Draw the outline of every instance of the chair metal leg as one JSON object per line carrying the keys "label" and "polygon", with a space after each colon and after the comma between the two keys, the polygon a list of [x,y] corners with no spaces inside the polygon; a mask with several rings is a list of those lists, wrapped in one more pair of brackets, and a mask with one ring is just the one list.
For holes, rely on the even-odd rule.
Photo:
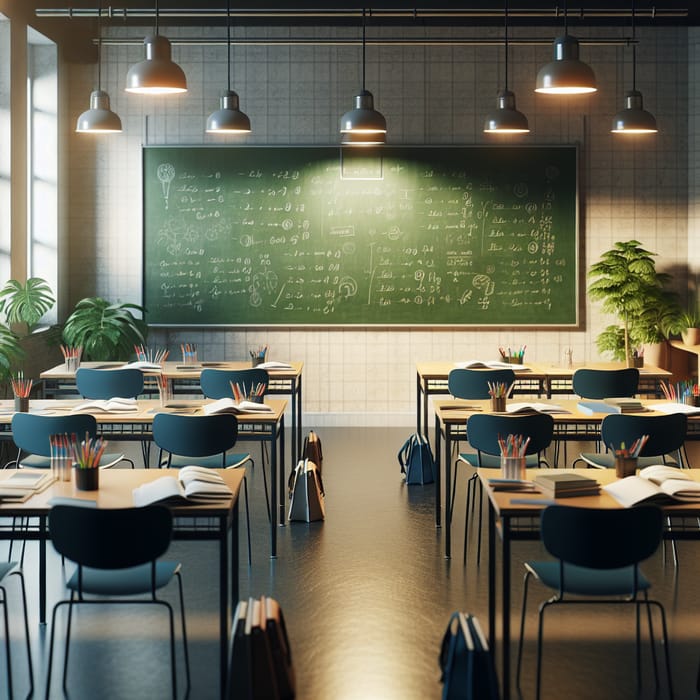
{"label": "chair metal leg", "polygon": [[71,626],[72,622],[73,605],[75,597],[75,593],[71,593],[71,598],[68,604],[68,617],[66,629],[66,635],[65,650],[62,686],[65,694],[67,692],[67,673],[70,643]]}
{"label": "chair metal leg", "polygon": [[[650,607],[648,603],[648,595],[645,590],[644,599],[645,605],[647,612],[647,616],[649,631],[653,668],[654,667],[655,688],[659,689],[659,681],[658,664],[655,645],[655,638],[653,628],[653,622]],[[640,640],[638,637],[638,688],[641,689],[641,650],[640,652],[641,646]]]}
{"label": "chair metal leg", "polygon": [[653,605],[659,610],[662,628],[662,642],[664,649],[664,655],[667,673],[668,693],[669,700],[673,700],[674,696],[672,680],[672,676],[670,654],[665,610],[662,604],[655,600],[647,600],[646,603],[649,606]]}
{"label": "chair metal leg", "polygon": [[246,525],[248,548],[248,562],[250,568],[252,565],[252,551],[251,542],[250,525],[249,502],[248,495],[247,478],[245,475],[243,478],[244,491],[244,495],[246,516]]}
{"label": "chair metal leg", "polygon": [[[33,665],[31,651],[31,643],[29,634],[28,611],[26,591],[24,576],[19,569],[10,573],[10,575],[14,575],[18,577],[20,584],[20,589],[21,593],[24,618],[24,624],[28,665],[29,673],[30,689],[27,698],[32,697],[34,690],[34,682]],[[9,656],[8,657],[8,678],[10,673]],[[9,636],[7,640],[9,644]]]}
{"label": "chair metal leg", "polygon": [[531,575],[530,571],[526,571],[523,583],[523,596],[521,612],[521,619],[519,641],[516,670],[516,688],[520,691],[520,683],[522,659],[522,655],[524,640],[524,628],[525,624],[528,589],[529,582]]}
{"label": "chair metal leg", "polygon": [[10,700],[13,696],[11,665],[10,634],[8,620],[8,610],[6,594],[6,589],[0,585],[0,606],[3,610],[3,618],[5,641],[5,650],[7,670],[7,675],[8,697]]}
{"label": "chair metal leg", "polygon": [[544,612],[546,608],[550,603],[550,601],[545,601],[540,605],[539,614],[537,648],[536,675],[536,695],[535,693],[536,700],[540,700],[541,686],[542,644],[543,632]]}
{"label": "chair metal leg", "polygon": [[191,687],[191,681],[189,655],[186,628],[185,613],[183,589],[182,578],[179,572],[176,572],[176,575],[178,583],[180,602],[181,621],[186,677],[186,690],[185,697],[188,697]]}
{"label": "chair metal leg", "polygon": [[468,524],[470,513],[470,507],[472,504],[472,500],[475,499],[475,489],[476,475],[474,474],[467,480],[466,495],[464,531],[463,554],[463,565],[466,565],[468,548]]}

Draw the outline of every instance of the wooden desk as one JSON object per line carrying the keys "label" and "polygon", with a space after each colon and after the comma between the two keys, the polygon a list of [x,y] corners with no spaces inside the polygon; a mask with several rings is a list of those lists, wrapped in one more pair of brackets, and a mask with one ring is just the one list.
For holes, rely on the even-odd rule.
{"label": "wooden desk", "polygon": [[[269,413],[247,413],[237,415],[239,430],[239,440],[270,442],[270,493],[272,517],[270,527],[271,557],[277,557],[277,525],[284,525],[286,516],[285,440],[284,419],[287,401],[283,399],[268,399],[265,403],[274,409]],[[155,414],[159,412],[169,412],[201,415],[201,405],[210,401],[202,399],[183,400],[175,402],[183,408],[162,409],[158,399],[138,399],[138,410],[118,413],[94,413],[99,428],[107,436],[116,440],[143,439],[150,436],[150,428]],[[83,403],[84,399],[43,399],[30,401],[30,411],[43,415],[67,415],[76,404]],[[11,438],[11,419],[14,412],[13,400],[1,400],[0,405],[0,428],[7,440]]]}
{"label": "wooden desk", "polygon": [[[444,400],[435,402],[435,460],[437,466],[435,484],[435,517],[436,527],[442,527],[442,487],[441,483],[444,477],[445,519],[445,557],[451,558],[451,519],[452,462],[451,455],[453,443],[466,439],[466,422],[469,416],[476,412],[490,412],[490,400],[474,401]],[[560,399],[554,400],[538,399],[538,402],[554,404],[568,411],[567,413],[554,413],[554,441],[567,440],[590,440],[597,439],[600,433],[600,424],[606,414],[601,413],[587,414],[581,413],[578,408],[578,399]],[[698,439],[700,435],[700,414],[688,416],[688,439]],[[644,404],[664,403],[663,401],[643,400]],[[464,410],[459,410],[460,403],[468,407]],[[652,411],[645,415],[655,415]],[[442,471],[439,465],[443,462]]]}
{"label": "wooden desk", "polygon": [[[273,395],[287,395],[291,397],[291,455],[293,464],[300,458],[303,444],[302,387],[303,362],[290,362],[292,369],[267,370],[270,380],[267,393]],[[252,364],[243,361],[201,363],[187,367],[180,362],[166,361],[163,372],[173,383],[174,394],[200,394],[199,379],[202,369],[206,368],[232,370],[249,369]],[[75,372],[68,370],[64,363],[41,373],[40,378],[44,380],[44,393],[47,398],[61,398],[75,395]],[[88,368],[116,368],[125,366],[123,362],[83,362],[80,366]],[[145,372],[145,378],[156,376],[152,373]],[[152,393],[158,394],[154,386]]]}
{"label": "wooden desk", "polygon": [[[527,394],[532,396],[552,398],[552,396],[562,394],[573,394],[572,383],[573,372],[580,367],[563,368],[552,365],[527,362],[528,370],[516,371],[516,383],[514,394]],[[448,394],[447,379],[450,371],[456,368],[455,362],[419,362],[416,366],[416,429],[419,434],[428,429],[428,404],[430,395]],[[639,394],[658,398],[662,396],[658,386],[661,380],[671,380],[672,372],[657,367],[646,366],[640,369]],[[611,362],[585,364],[585,367],[599,369],[619,369],[624,367],[623,363]]]}
{"label": "wooden desk", "polygon": [[[219,569],[219,624],[221,697],[224,697],[228,656],[229,627],[232,616],[231,606],[239,601],[238,569],[239,565],[238,536],[238,498],[244,474],[244,469],[231,470],[217,470],[234,493],[234,498],[210,503],[171,507],[172,514],[178,519],[178,525],[174,530],[174,539],[187,540],[212,540],[218,542]],[[39,540],[39,619],[42,624],[46,622],[46,543],[49,538],[48,519],[53,497],[64,497],[96,501],[97,508],[124,508],[133,506],[132,490],[138,486],[164,476],[160,470],[130,469],[109,469],[100,471],[100,489],[89,492],[76,490],[72,482],[55,482],[46,490],[21,503],[0,502],[0,517],[38,517],[38,528],[22,529],[19,538]],[[0,529],[0,539],[13,539],[18,533],[9,527]],[[203,517],[216,524],[207,528],[202,526]],[[0,479],[11,474],[12,470],[0,472]],[[183,522],[192,519],[192,527]]]}
{"label": "wooden desk", "polygon": [[[497,563],[496,540],[499,532],[501,540],[501,602],[502,646],[501,687],[503,700],[510,698],[510,658],[511,576],[511,542],[519,540],[539,540],[539,517],[545,505],[535,503],[531,505],[513,504],[512,499],[538,500],[543,498],[541,494],[533,494],[493,491],[488,485],[488,479],[493,477],[493,470],[478,470],[478,474],[489,501],[488,543],[489,611],[489,643],[495,660],[498,656],[496,646],[496,619]],[[561,499],[562,503],[579,507],[622,508],[607,492],[601,491],[601,495]],[[694,528],[675,527],[664,531],[664,539],[700,540],[700,529],[696,523]],[[663,507],[667,515],[698,517],[700,513],[700,503],[680,503]],[[595,479],[602,485],[616,481],[615,471],[611,469],[596,470],[582,469],[576,471]],[[700,470],[693,469],[684,472],[700,482]],[[537,470],[528,470],[527,479],[533,479]]]}

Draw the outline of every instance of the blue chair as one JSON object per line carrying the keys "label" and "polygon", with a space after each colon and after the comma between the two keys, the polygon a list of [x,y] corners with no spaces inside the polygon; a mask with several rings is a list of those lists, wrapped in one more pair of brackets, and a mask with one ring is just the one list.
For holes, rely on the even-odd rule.
{"label": "blue chair", "polygon": [[638,391],[639,377],[639,370],[635,368],[626,368],[613,370],[580,368],[575,371],[572,379],[573,391],[582,398],[591,399],[602,399],[614,397],[635,397]]}
{"label": "blue chair", "polygon": [[542,666],[542,642],[545,611],[553,605],[574,604],[633,604],[636,611],[637,684],[641,685],[640,605],[646,606],[655,672],[658,676],[652,621],[651,608],[656,607],[661,615],[663,643],[669,695],[673,698],[672,681],[665,611],[660,602],[648,598],[650,583],[640,570],[639,564],[657,550],[662,537],[663,513],[655,506],[641,506],[630,509],[599,509],[554,505],[546,508],[541,515],[541,539],[546,550],[555,560],[526,562],[516,678],[519,689],[528,588],[531,577],[537,579],[555,594],[540,604],[537,644],[536,697],[540,697]]}
{"label": "blue chair", "polygon": [[[5,466],[13,465],[22,468],[47,469],[51,467],[51,457],[50,436],[57,434],[75,434],[81,441],[87,433],[92,439],[98,435],[96,418],[88,414],[77,414],[58,416],[45,416],[29,413],[14,413],[11,424],[13,440],[18,449],[17,459]],[[101,467],[112,466],[120,461],[128,462],[134,469],[134,462],[120,453],[104,453],[101,459]]]}
{"label": "blue chair", "polygon": [[[469,400],[482,400],[490,398],[489,384],[502,383],[512,387],[515,382],[515,372],[511,369],[483,369],[455,368],[448,373],[448,390],[452,397]],[[454,498],[456,487],[458,460],[455,464],[453,477],[451,511],[454,504]]]}
{"label": "blue chair", "polygon": [[[499,437],[504,437],[510,434],[523,436],[530,439],[526,449],[526,465],[529,469],[543,465],[548,466],[544,457],[544,452],[552,442],[554,427],[554,420],[551,414],[533,412],[526,414],[474,414],[468,418],[466,426],[469,444],[475,449],[476,453],[460,453],[459,460],[475,468],[500,468],[500,448]],[[473,511],[477,498],[477,489],[481,483],[474,472],[467,483],[463,554],[463,560],[466,564],[468,535],[468,522],[471,503]],[[477,550],[477,565],[480,561],[483,511],[483,497],[479,491],[479,508]]]}
{"label": "blue chair", "polygon": [[28,664],[30,688],[26,698],[32,697],[34,688],[34,681],[28,620],[26,590],[24,577],[17,562],[0,562],[0,606],[4,608],[3,613],[6,654],[6,659],[8,698],[13,699],[13,690],[11,652],[9,621],[9,608],[6,589],[3,582],[11,576],[17,576],[20,583],[24,620],[24,629]]}
{"label": "blue chair", "polygon": [[[233,414],[217,414],[206,416],[196,416],[165,413],[157,413],[153,420],[153,439],[159,450],[158,464],[165,468],[179,468],[189,465],[195,465],[210,468],[237,468],[252,460],[250,453],[232,453],[228,452],[235,446],[238,435],[238,422]],[[247,480],[244,476],[244,500],[245,498],[249,566],[252,563],[250,524]]]}
{"label": "blue chair", "polygon": [[107,369],[102,369],[79,367],[75,376],[77,390],[82,396],[88,399],[108,399],[117,397],[128,398],[136,398],[143,392],[144,380],[143,374],[140,370],[131,368]]}
{"label": "blue chair", "polygon": [[[77,390],[84,398],[105,400],[117,397],[124,398],[137,398],[144,390],[144,376],[141,370],[133,368],[103,369],[79,367],[75,376]],[[149,466],[151,435],[145,431],[140,431],[134,439],[140,442],[145,467]],[[125,439],[122,434],[121,439]]]}
{"label": "blue chair", "polygon": [[[200,384],[201,390],[205,397],[213,399],[234,398],[232,383],[241,386],[246,393],[253,387],[260,385],[264,386],[266,392],[269,385],[269,376],[266,370],[257,368],[252,368],[237,370],[229,370],[204,368],[200,376]],[[271,515],[265,461],[267,443],[261,442],[261,449],[263,478],[268,521],[271,519]],[[251,456],[251,466],[254,466],[254,461]]]}
{"label": "blue chair", "polygon": [[156,592],[165,587],[173,578],[177,579],[180,599],[181,625],[186,668],[187,694],[190,689],[190,674],[185,619],[184,601],[179,562],[157,560],[168,550],[172,537],[173,521],[171,512],[164,506],[149,506],[141,508],[107,509],[57,505],[49,513],[49,532],[54,548],[67,559],[75,563],[77,568],[66,584],[71,593],[69,599],[58,601],[53,607],[45,699],[51,698],[51,681],[57,613],[60,607],[68,605],[63,676],[63,691],[67,694],[67,678],[73,609],[76,605],[151,604],[165,607],[169,615],[172,698],[177,698],[177,677],[175,661],[175,636],[173,608],[168,602],[156,596]]}

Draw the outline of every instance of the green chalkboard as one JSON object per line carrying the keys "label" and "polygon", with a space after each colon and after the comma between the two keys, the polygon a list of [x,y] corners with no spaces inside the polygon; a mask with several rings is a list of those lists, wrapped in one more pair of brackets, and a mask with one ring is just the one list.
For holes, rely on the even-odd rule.
{"label": "green chalkboard", "polygon": [[144,233],[144,299],[148,323],[156,325],[227,325],[576,326],[578,322],[578,233],[577,148],[573,147],[483,147],[388,147],[372,150],[332,147],[145,147],[143,153]]}

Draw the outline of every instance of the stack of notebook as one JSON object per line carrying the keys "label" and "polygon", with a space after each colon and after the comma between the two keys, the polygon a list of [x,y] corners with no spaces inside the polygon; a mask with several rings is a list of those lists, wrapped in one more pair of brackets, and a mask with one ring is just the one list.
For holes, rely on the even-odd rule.
{"label": "stack of notebook", "polygon": [[571,472],[567,472],[556,470],[547,470],[536,476],[534,480],[535,485],[545,495],[549,497],[558,498],[577,496],[594,495],[599,493],[600,487],[597,481],[590,477]]}

